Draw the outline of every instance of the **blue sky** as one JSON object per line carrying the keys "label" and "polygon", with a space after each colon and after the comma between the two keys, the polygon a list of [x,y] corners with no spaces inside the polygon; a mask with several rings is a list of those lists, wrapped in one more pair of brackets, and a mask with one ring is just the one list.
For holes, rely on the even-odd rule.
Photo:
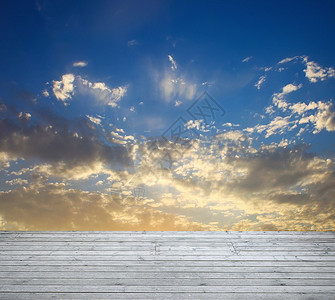
{"label": "blue sky", "polygon": [[334,1],[12,1],[0,3],[1,40],[0,55],[0,136],[0,228],[32,230],[56,229],[69,230],[334,230],[334,153],[335,109],[333,105],[335,89],[335,23],[333,18],[335,7]]}

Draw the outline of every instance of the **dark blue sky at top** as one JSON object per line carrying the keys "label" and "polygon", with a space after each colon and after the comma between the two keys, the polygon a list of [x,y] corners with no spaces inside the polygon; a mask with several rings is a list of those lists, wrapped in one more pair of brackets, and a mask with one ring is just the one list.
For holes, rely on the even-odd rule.
{"label": "dark blue sky at top", "polygon": [[[291,56],[307,52],[321,63],[333,62],[335,28],[333,19],[335,7],[334,1],[105,1],[1,1],[1,66],[9,80],[18,80],[20,75],[25,83],[24,72],[32,72],[36,79],[46,74],[56,75],[61,65],[65,69],[73,60],[88,59],[95,67],[97,73],[117,73],[119,79],[129,80],[129,76],[135,73],[137,60],[144,55],[152,55],[158,58],[173,50],[172,44],[165,41],[168,36],[177,41],[179,60],[184,61],[194,57],[211,68],[225,67],[240,61],[241,57],[252,55],[262,63],[276,62],[282,55]],[[127,41],[137,39],[143,45],[135,53],[127,48]]]}

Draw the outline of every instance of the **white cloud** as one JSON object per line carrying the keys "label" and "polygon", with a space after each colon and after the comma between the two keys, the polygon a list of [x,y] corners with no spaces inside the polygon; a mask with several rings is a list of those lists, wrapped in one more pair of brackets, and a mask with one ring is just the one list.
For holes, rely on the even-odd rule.
{"label": "white cloud", "polygon": [[[57,99],[63,101],[64,105],[68,105],[67,101],[71,99],[73,95],[77,94],[88,95],[92,96],[97,102],[105,105],[109,105],[113,107],[117,107],[117,102],[126,94],[127,90],[127,85],[111,88],[103,82],[92,82],[79,76],[75,76],[72,74],[64,74],[61,81],[53,81],[53,92]],[[44,96],[48,96],[48,92],[46,90],[42,92]]]}
{"label": "white cloud", "polygon": [[285,95],[286,95],[295,91],[296,91],[302,87],[302,84],[297,85],[293,84],[288,84],[282,88],[282,92],[280,93],[275,93],[273,96],[273,104],[285,112],[288,106],[288,105],[285,99]]}
{"label": "white cloud", "polygon": [[290,93],[299,89],[302,87],[302,84],[297,85],[293,84],[289,84],[283,87],[281,95],[284,95]]}
{"label": "white cloud", "polygon": [[250,56],[245,58],[241,61],[242,63],[247,62],[253,58],[254,57]]}
{"label": "white cloud", "polygon": [[290,121],[290,116],[283,117],[279,116],[278,116],[268,124],[264,125],[256,125],[255,130],[259,133],[266,131],[265,139],[275,134],[283,134],[287,129],[291,129],[293,128],[289,126],[294,122]]}
{"label": "white cloud", "polygon": [[287,63],[291,61],[295,60],[299,58],[299,56],[293,56],[295,57],[291,57],[283,59],[282,60],[278,62],[278,64],[282,64]]}
{"label": "white cloud", "polygon": [[64,105],[66,105],[66,100],[67,100],[71,99],[73,94],[74,94],[74,85],[73,83],[76,77],[72,74],[65,74],[62,76],[62,80],[58,81],[53,81],[53,92],[56,98],[64,102]]}
{"label": "white cloud", "polygon": [[300,102],[293,104],[289,107],[293,113],[296,113],[300,115],[307,111],[316,109],[318,107],[317,103],[312,101],[307,105],[306,103],[302,102]]}
{"label": "white cloud", "polygon": [[[316,134],[324,129],[328,131],[335,131],[335,113],[332,109],[333,105],[331,102],[325,102],[319,101],[318,103],[314,102],[310,102],[307,106],[305,103],[299,103],[295,104],[290,107],[294,113],[299,113],[303,117],[299,120],[299,124],[304,124],[309,123],[313,125],[314,127],[313,133]],[[313,114],[307,114],[304,112],[316,109],[316,112]]]}
{"label": "white cloud", "polygon": [[202,124],[201,125],[202,121],[203,120],[192,120],[188,121],[185,125],[185,127],[188,129],[192,129],[197,128],[195,129],[199,130]]}
{"label": "white cloud", "polygon": [[47,90],[43,90],[42,93],[44,97],[49,97],[49,92]]}
{"label": "white cloud", "polygon": [[243,134],[243,132],[239,130],[232,130],[225,133],[219,135],[219,137],[223,139],[224,140],[229,140],[237,142],[240,141],[244,141],[246,138],[245,134]]}
{"label": "white cloud", "polygon": [[315,129],[313,133],[317,133],[321,131],[322,129],[326,129],[328,131],[335,131],[335,112],[331,110],[332,104],[330,103],[325,103],[319,102],[319,109],[315,117]]}
{"label": "white cloud", "polygon": [[9,153],[6,152],[0,151],[0,170],[3,169],[9,168],[10,166],[10,161],[14,161],[18,159],[18,158],[14,156]]}
{"label": "white cloud", "polygon": [[97,82],[93,83],[87,80],[82,78],[81,76],[77,76],[76,80],[77,86],[79,93],[84,94],[88,94],[94,97],[97,101],[103,103],[101,104],[109,105],[113,107],[117,107],[117,102],[126,94],[127,90],[127,86],[120,86],[112,89],[108,87],[105,83],[101,82]]}
{"label": "white cloud", "polygon": [[31,119],[31,115],[30,113],[20,112],[18,116],[19,118],[20,119],[29,120]]}
{"label": "white cloud", "polygon": [[176,97],[180,98],[193,99],[195,95],[197,87],[197,85],[192,83],[186,82],[184,79],[175,77],[170,75],[171,74],[166,73],[164,78],[160,81],[160,89],[163,96],[167,101],[169,101]]}
{"label": "white cloud", "polygon": [[79,62],[75,62],[73,63],[73,67],[85,67],[89,64],[87,62],[83,61],[77,61]]}
{"label": "white cloud", "polygon": [[258,88],[256,89],[260,90],[261,87],[264,83],[266,79],[266,75],[262,75],[262,77],[261,75],[258,81],[254,86]]}
{"label": "white cloud", "polygon": [[[315,134],[323,130],[331,131],[335,131],[335,113],[332,109],[333,105],[331,101],[327,102],[319,101],[318,102],[312,101],[306,103],[304,102],[289,103],[285,98],[286,95],[295,91],[301,88],[302,84],[297,85],[293,84],[288,84],[282,88],[282,92],[273,94],[273,105],[266,108],[266,112],[270,114],[274,113],[274,107],[278,107],[282,112],[290,111],[289,115],[285,117],[278,117],[269,124],[265,125],[259,125],[256,130],[259,132],[266,131],[267,133],[267,137],[273,134],[277,131],[282,132],[277,125],[282,126],[283,130],[288,128],[290,131],[299,125],[308,124],[312,124],[312,132]],[[304,128],[300,128],[298,135],[306,131],[307,127]]]}
{"label": "white cloud", "polygon": [[306,64],[306,69],[304,69],[305,75],[309,80],[310,82],[315,83],[319,81],[323,81],[327,78],[334,78],[335,76],[335,69],[331,68],[332,67],[326,68],[328,67],[323,68],[317,64],[318,63],[312,61],[308,61],[308,57],[305,57],[304,60]]}
{"label": "white cloud", "polygon": [[128,47],[134,46],[139,44],[137,40],[133,39],[135,40],[129,40],[127,43]]}
{"label": "white cloud", "polygon": [[6,183],[12,185],[21,185],[28,184],[28,181],[24,179],[18,178],[10,180],[6,180]]}
{"label": "white cloud", "polygon": [[229,122],[222,124],[223,127],[238,127],[241,125],[239,124],[233,124]]}
{"label": "white cloud", "polygon": [[102,119],[98,118],[92,116],[86,115],[87,118],[93,123],[97,125],[101,125],[101,120]]}
{"label": "white cloud", "polygon": [[171,55],[168,55],[168,57],[171,63],[171,68],[173,71],[177,70],[177,63],[176,62]]}

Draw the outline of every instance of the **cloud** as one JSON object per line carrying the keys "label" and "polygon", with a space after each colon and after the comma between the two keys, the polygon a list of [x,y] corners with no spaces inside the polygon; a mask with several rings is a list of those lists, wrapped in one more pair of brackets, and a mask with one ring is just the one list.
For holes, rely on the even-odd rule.
{"label": "cloud", "polygon": [[169,60],[171,63],[171,67],[172,71],[178,70],[177,69],[177,63],[176,62],[171,55],[168,55]]}
{"label": "cloud", "polygon": [[328,78],[334,78],[335,76],[335,69],[331,68],[332,67],[326,68],[328,67],[323,68],[317,64],[318,63],[312,61],[308,61],[308,57],[305,57],[306,69],[304,69],[305,75],[309,80],[310,82],[315,83],[319,81],[323,81]]}
{"label": "cloud", "polygon": [[102,119],[98,118],[92,116],[86,115],[87,118],[93,123],[97,125],[101,125],[101,120]]}
{"label": "cloud", "polygon": [[127,46],[130,47],[138,45],[140,43],[136,40],[130,40],[127,42]]}
{"label": "cloud", "polygon": [[282,92],[278,93],[274,93],[272,101],[274,105],[275,106],[284,111],[285,111],[288,106],[288,105],[285,99],[285,96],[288,94],[298,90],[302,87],[302,84],[297,85],[293,84],[288,84],[282,88]]}
{"label": "cloud", "polygon": [[[312,133],[316,134],[324,130],[331,131],[335,131],[335,113],[333,109],[333,105],[331,101],[325,102],[321,101],[315,102],[316,101],[290,103],[286,99],[286,95],[302,88],[302,84],[297,85],[293,84],[288,84],[282,88],[282,92],[273,94],[273,104],[265,109],[268,114],[274,114],[274,107],[277,107],[281,111],[285,112],[290,111],[289,115],[285,117],[278,117],[269,124],[267,125],[261,125],[256,128],[261,131],[266,130],[268,136],[274,134],[279,128],[276,124],[280,124],[282,127],[281,134],[285,128],[291,130],[300,125],[309,124],[313,125]],[[301,128],[300,133],[305,131],[305,129]]]}
{"label": "cloud", "polygon": [[258,125],[254,128],[258,133],[262,133],[264,130],[266,133],[265,138],[267,138],[275,134],[284,134],[287,129],[291,129],[293,128],[289,126],[292,125],[293,121],[290,121],[290,117],[289,116],[285,117],[278,116],[268,124],[264,125]]}
{"label": "cloud", "polygon": [[121,199],[121,195],[116,194],[111,195],[95,192],[87,192],[68,188],[64,183],[50,183],[44,182],[39,179],[26,188],[19,188],[6,192],[0,192],[0,215],[2,218],[2,225],[1,230],[202,230],[207,227],[200,223],[190,221],[189,219],[181,215],[165,213],[145,205],[131,197],[125,199]]}
{"label": "cloud", "polygon": [[1,152],[0,150],[0,170],[2,170],[6,169],[10,167],[10,163],[11,161],[15,161],[17,160],[17,156],[14,155],[7,152]]}
{"label": "cloud", "polygon": [[79,62],[75,62],[73,63],[73,67],[85,67],[89,64],[87,62],[83,61],[77,61]]}
{"label": "cloud", "polygon": [[293,56],[295,57],[290,57],[283,59],[277,63],[280,64],[284,64],[290,62],[294,60],[298,60],[297,59],[301,57],[299,56]]}
{"label": "cloud", "polygon": [[77,76],[76,81],[78,93],[85,95],[89,95],[93,97],[98,103],[105,105],[109,105],[113,107],[117,107],[117,102],[119,102],[123,96],[124,97],[127,91],[127,86],[121,86],[114,88],[108,87],[105,83],[101,82],[91,82],[87,80],[82,78],[81,76]]}
{"label": "cloud", "polygon": [[257,87],[258,90],[260,90],[262,85],[263,85],[266,79],[266,75],[262,75],[262,77],[261,75],[258,81],[254,86]]}
{"label": "cloud", "polygon": [[17,178],[10,180],[6,180],[6,183],[12,185],[23,185],[28,184],[28,180],[23,179],[19,178]]}
{"label": "cloud", "polygon": [[[220,222],[219,228],[230,230],[238,226],[244,230],[261,230],[261,228],[277,228],[281,230],[306,230],[310,229],[329,230],[335,225],[335,221],[330,218],[335,207],[331,200],[335,188],[332,183],[335,177],[333,169],[334,162],[307,152],[307,148],[304,144],[296,145],[290,145],[288,141],[281,141],[280,144],[260,145],[257,149],[252,145],[252,141],[243,131],[234,131],[219,135],[209,143],[205,140],[195,144],[193,148],[176,161],[170,173],[158,173],[160,185],[164,187],[174,187],[174,193],[161,195],[155,207],[171,207],[175,211],[182,211],[185,215],[190,214],[195,220],[208,213],[212,219]],[[141,176],[145,184],[150,184],[150,176]],[[221,224],[227,215],[232,216],[226,224]]]}
{"label": "cloud", "polygon": [[49,97],[49,92],[47,90],[43,90],[42,93],[44,97]]}
{"label": "cloud", "polygon": [[29,113],[24,112],[20,112],[18,116],[19,119],[29,121],[31,118],[31,114]]}
{"label": "cloud", "polygon": [[63,101],[64,105],[66,105],[66,101],[71,99],[74,92],[74,85],[73,83],[76,77],[72,74],[65,74],[61,77],[63,78],[59,81],[53,81],[53,92],[56,98],[59,100]]}
{"label": "cloud", "polygon": [[168,73],[167,72],[160,82],[160,88],[162,95],[165,100],[170,101],[176,97],[181,98],[185,98],[189,100],[194,99],[196,92],[197,88],[196,84],[185,81],[183,78],[172,76],[172,75]]}
{"label": "cloud", "polygon": [[297,85],[293,84],[289,84],[283,87],[281,95],[285,95],[294,92],[292,91],[296,91],[302,87],[302,84]]}
{"label": "cloud", "polygon": [[[54,115],[45,111],[35,111],[37,120],[33,123],[27,122],[23,122],[19,119],[12,117],[10,113],[0,120],[0,153],[6,153],[3,164],[8,165],[7,160],[13,158],[20,158],[28,161],[33,160],[38,162],[40,170],[43,163],[44,172],[50,176],[61,176],[78,177],[75,173],[84,174],[94,173],[100,171],[105,167],[107,168],[117,164],[119,167],[132,165],[132,158],[128,155],[131,151],[131,146],[127,144],[127,147],[109,142],[91,125],[91,122],[99,123],[98,118],[90,117],[90,121],[82,118],[78,120],[67,120]],[[37,119],[41,116],[45,117],[45,121]]]}
{"label": "cloud", "polygon": [[169,60],[171,64],[170,68],[166,68],[162,71],[156,68],[150,68],[149,72],[153,79],[156,88],[160,94],[160,97],[167,102],[184,101],[185,99],[189,100],[194,98],[197,90],[200,85],[189,80],[187,74],[182,74],[179,69],[176,62],[172,56],[168,55]]}
{"label": "cloud", "polygon": [[[121,98],[124,97],[127,91],[127,85],[111,88],[103,82],[91,82],[88,80],[83,78],[79,75],[74,77],[74,74],[64,74],[61,81],[53,81],[53,93],[57,99],[63,101],[64,105],[68,105],[68,101],[72,99],[73,95],[87,95],[93,97],[96,101],[98,103],[105,105],[109,105],[113,107],[116,107]],[[47,91],[43,91],[44,96],[47,96]]]}
{"label": "cloud", "polygon": [[[318,133],[322,130],[324,129],[328,131],[335,131],[335,111],[332,110],[333,105],[331,102],[325,103],[324,103],[320,101],[318,103],[318,108],[316,113],[307,117],[309,122],[310,122],[315,125],[315,129],[313,132],[314,134]],[[304,118],[302,118],[299,122],[303,123]]]}
{"label": "cloud", "polygon": [[241,61],[242,63],[247,62],[253,58],[254,57],[250,56],[245,58]]}

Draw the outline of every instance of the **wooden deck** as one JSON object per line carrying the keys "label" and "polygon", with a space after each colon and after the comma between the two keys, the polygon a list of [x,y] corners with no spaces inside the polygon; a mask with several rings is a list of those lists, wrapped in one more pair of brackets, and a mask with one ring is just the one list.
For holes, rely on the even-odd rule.
{"label": "wooden deck", "polygon": [[0,232],[0,299],[141,299],[145,300],[182,299],[335,299],[335,232]]}

